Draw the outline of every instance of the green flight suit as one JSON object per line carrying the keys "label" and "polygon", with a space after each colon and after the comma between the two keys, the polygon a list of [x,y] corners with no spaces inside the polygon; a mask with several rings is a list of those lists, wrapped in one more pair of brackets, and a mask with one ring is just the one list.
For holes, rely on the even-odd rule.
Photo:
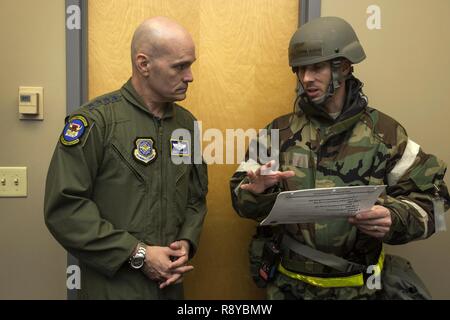
{"label": "green flight suit", "polygon": [[[261,221],[268,215],[279,192],[287,190],[364,185],[387,185],[386,193],[379,198],[377,204],[387,207],[391,211],[392,225],[383,242],[391,244],[401,244],[430,237],[435,232],[433,205],[433,199],[439,196],[445,207],[449,208],[450,198],[443,179],[447,166],[434,156],[426,153],[416,144],[409,139],[404,128],[393,119],[375,109],[367,107],[367,99],[362,92],[362,83],[352,76],[347,82],[345,103],[342,114],[335,120],[324,111],[302,100],[295,114],[289,114],[276,119],[265,129],[279,129],[279,158],[281,171],[293,170],[295,176],[261,194],[255,194],[240,188],[241,184],[249,182],[246,172],[262,161],[250,159],[239,167],[231,179],[230,183],[233,205],[239,216]],[[363,233],[344,219],[298,224],[282,225],[279,232],[288,234],[299,242],[317,250],[335,255],[356,263],[367,266],[376,264],[382,247],[382,242]],[[268,297],[277,299],[284,296],[279,292],[285,290],[285,297],[308,299],[335,299],[374,298],[379,294],[365,286],[358,288],[328,288],[316,287],[278,273],[273,284],[269,286]],[[342,276],[341,272],[299,255],[291,250],[284,250],[282,257],[282,266],[292,272],[326,278]],[[262,246],[253,244],[250,250],[251,259],[254,263],[259,256],[251,251]],[[258,147],[270,150],[270,130],[268,142],[260,141]]]}
{"label": "green flight suit", "polygon": [[[60,244],[80,261],[81,277],[81,289],[78,297],[85,299],[183,299],[183,284],[170,286],[160,291],[157,283],[148,279],[141,271],[132,269],[128,263],[128,258],[139,241],[158,246],[167,246],[175,240],[186,239],[191,243],[190,258],[197,250],[201,230],[206,212],[207,168],[202,159],[195,165],[192,151],[183,155],[192,157],[189,163],[175,164],[171,159],[172,155],[183,157],[172,145],[184,140],[187,148],[194,151],[194,118],[191,113],[176,104],[170,104],[163,117],[159,120],[149,112],[129,80],[120,90],[100,97],[82,107],[69,117],[53,156],[47,176],[45,198],[45,221],[50,231]],[[173,130],[182,128],[187,130],[190,136],[176,137],[171,137]]]}

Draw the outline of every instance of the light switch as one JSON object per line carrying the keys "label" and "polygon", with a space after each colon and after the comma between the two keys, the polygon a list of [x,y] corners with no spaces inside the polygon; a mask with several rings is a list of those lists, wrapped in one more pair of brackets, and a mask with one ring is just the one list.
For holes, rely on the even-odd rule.
{"label": "light switch", "polygon": [[27,167],[0,167],[0,197],[27,197]]}
{"label": "light switch", "polygon": [[19,104],[19,118],[22,120],[43,120],[44,101],[43,94],[43,87],[19,87],[19,96],[18,100]]}

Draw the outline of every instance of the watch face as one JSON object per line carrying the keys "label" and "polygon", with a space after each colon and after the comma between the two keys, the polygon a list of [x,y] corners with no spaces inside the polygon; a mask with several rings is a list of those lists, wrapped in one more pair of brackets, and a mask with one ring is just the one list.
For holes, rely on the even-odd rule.
{"label": "watch face", "polygon": [[144,263],[144,258],[138,257],[136,257],[131,260],[131,266],[136,269],[138,269],[142,267]]}
{"label": "watch face", "polygon": [[145,245],[140,244],[136,252],[133,257],[130,258],[130,263],[131,267],[135,269],[139,269],[144,265],[145,261],[146,249]]}

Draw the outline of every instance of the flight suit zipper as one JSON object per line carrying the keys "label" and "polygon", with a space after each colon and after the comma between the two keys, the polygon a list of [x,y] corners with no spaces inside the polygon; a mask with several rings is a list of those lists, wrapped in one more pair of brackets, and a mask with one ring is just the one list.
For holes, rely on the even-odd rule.
{"label": "flight suit zipper", "polygon": [[167,188],[167,184],[162,182],[164,181],[163,180],[165,175],[165,168],[166,158],[165,160],[166,153],[164,149],[163,151],[163,123],[161,119],[160,121],[159,134],[160,148],[162,157],[161,160],[161,169],[160,173],[161,189],[161,193],[160,197],[161,201],[161,217],[162,227],[160,228],[161,232],[161,238],[164,244],[166,241],[163,230],[165,230],[166,216],[165,204],[164,201],[163,192],[165,192],[165,188]]}
{"label": "flight suit zipper", "polygon": [[157,128],[158,141],[157,143],[159,151],[160,158],[159,165],[160,178],[159,203],[160,203],[159,218],[160,225],[159,232],[159,236],[161,243],[161,245],[165,245],[166,240],[164,235],[165,223],[165,214],[166,214],[163,202],[164,197],[163,196],[165,183],[163,183],[164,179],[164,170],[165,154],[165,150],[163,150],[163,121],[160,119],[154,118],[156,128]]}

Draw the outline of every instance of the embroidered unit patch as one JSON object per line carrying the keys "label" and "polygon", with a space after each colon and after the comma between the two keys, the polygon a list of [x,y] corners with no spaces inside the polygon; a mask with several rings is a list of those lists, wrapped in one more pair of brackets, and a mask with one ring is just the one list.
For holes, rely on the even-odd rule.
{"label": "embroidered unit patch", "polygon": [[89,124],[86,118],[80,115],[75,116],[71,117],[65,126],[61,135],[60,140],[61,143],[66,146],[72,146],[76,145],[80,142],[80,138],[82,137],[86,130]]}
{"label": "embroidered unit patch", "polygon": [[136,160],[146,165],[150,164],[153,161],[157,158],[157,152],[155,148],[154,147],[154,142],[152,138],[137,138],[135,141],[136,148],[133,151],[133,155]]}

